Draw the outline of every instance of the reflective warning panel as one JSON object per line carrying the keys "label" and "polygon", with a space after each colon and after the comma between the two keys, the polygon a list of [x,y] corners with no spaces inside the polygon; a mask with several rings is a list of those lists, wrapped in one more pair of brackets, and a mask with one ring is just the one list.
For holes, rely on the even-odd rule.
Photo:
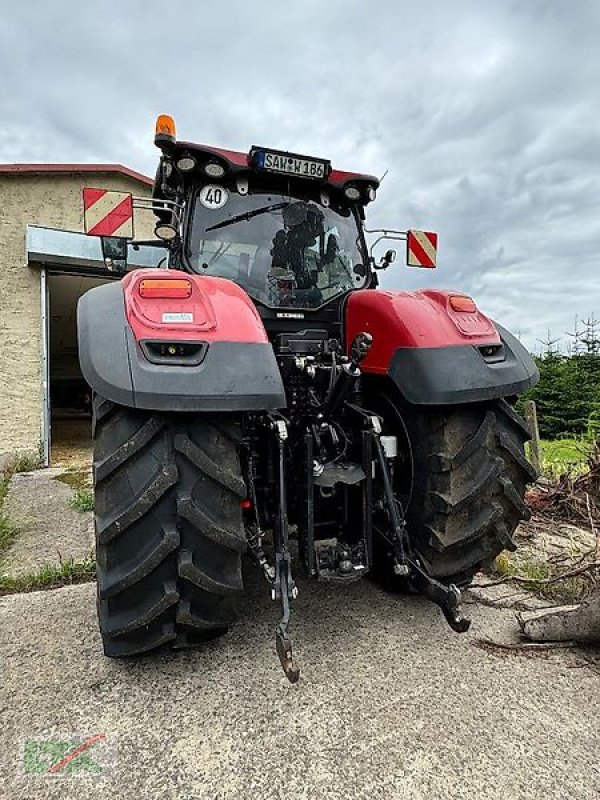
{"label": "reflective warning panel", "polygon": [[133,225],[133,201],[131,193],[85,187],[83,191],[84,219],[84,225],[85,233],[89,235],[123,237],[131,240],[134,234]]}
{"label": "reflective warning panel", "polygon": [[415,267],[432,268],[436,268],[437,246],[438,237],[437,233],[414,230],[407,231],[407,265]]}

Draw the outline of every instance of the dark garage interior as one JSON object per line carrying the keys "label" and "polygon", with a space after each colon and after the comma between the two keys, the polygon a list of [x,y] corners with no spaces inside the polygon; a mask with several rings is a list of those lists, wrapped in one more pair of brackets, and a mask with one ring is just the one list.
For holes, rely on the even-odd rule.
{"label": "dark garage interior", "polygon": [[51,464],[56,465],[82,466],[90,461],[91,435],[91,393],[83,378],[79,366],[77,344],[77,301],[87,290],[107,282],[103,279],[64,274],[50,274],[48,278],[49,316],[49,357],[51,432]]}

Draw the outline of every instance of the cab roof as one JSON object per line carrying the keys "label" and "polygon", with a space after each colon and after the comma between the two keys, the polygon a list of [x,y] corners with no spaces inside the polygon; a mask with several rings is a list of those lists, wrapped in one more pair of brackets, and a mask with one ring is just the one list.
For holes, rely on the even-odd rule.
{"label": "cab roof", "polygon": [[[255,173],[255,167],[250,153],[259,148],[253,147],[247,153],[196,143],[181,141],[177,141],[163,151],[176,164],[178,160],[186,156],[191,156],[197,161],[200,169],[209,161],[216,161],[222,164],[228,173],[233,174],[244,172]],[[349,185],[356,186],[361,189],[372,187],[375,191],[379,186],[380,180],[372,175],[341,170],[332,168],[325,179],[305,178],[296,178],[296,180],[303,181],[317,182],[324,187],[328,186],[336,190],[343,190]],[[160,186],[161,181],[158,175],[153,195],[158,196],[162,194]],[[310,156],[298,156],[292,153],[287,154],[302,158],[313,158]]]}

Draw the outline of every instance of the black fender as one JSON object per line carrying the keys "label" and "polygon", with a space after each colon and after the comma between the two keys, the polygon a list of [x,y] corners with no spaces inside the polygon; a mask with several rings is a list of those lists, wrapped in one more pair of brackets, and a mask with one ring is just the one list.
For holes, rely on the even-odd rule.
{"label": "black fender", "polygon": [[110,401],[134,408],[173,411],[215,411],[226,412],[277,409],[286,407],[285,393],[279,369],[271,344],[262,342],[209,341],[201,344],[193,360],[165,363],[156,357],[152,364],[142,346],[136,340],[126,318],[123,288],[120,282],[113,282],[88,290],[78,302],[78,340],[80,365],[84,378],[93,390]]}
{"label": "black fender", "polygon": [[389,366],[389,375],[407,401],[416,405],[451,405],[484,401],[519,395],[536,385],[539,379],[539,372],[531,355],[519,341],[506,329],[494,322],[502,343],[490,352],[485,346],[459,345],[436,347],[405,347],[396,349]]}

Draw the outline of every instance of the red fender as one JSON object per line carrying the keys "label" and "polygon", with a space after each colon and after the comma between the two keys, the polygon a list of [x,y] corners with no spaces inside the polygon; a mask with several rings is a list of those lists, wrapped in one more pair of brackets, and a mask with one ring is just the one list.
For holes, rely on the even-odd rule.
{"label": "red fender", "polygon": [[78,303],[78,335],[80,364],[84,377],[95,392],[112,402],[129,407],[173,412],[241,412],[285,408],[286,396],[275,355],[255,306],[243,289],[229,280],[210,276],[193,276],[179,271],[135,270],[118,282],[110,282],[86,292]]}
{"label": "red fender", "polygon": [[[243,289],[230,280],[207,275],[193,275],[177,270],[142,269],[133,271],[122,278],[127,319],[137,341],[148,339],[183,339],[187,341],[268,343],[268,339],[263,323],[252,301]],[[149,280],[186,280],[192,285],[189,298],[142,297],[140,293],[140,283]],[[173,322],[178,317],[181,321]]]}
{"label": "red fender", "polygon": [[426,348],[462,345],[493,345],[502,342],[493,322],[477,309],[473,311],[455,311],[450,304],[450,297],[466,297],[461,293],[438,290],[401,291],[359,290],[350,294],[346,308],[346,343],[347,349],[356,335],[363,331],[373,335],[373,344],[360,369],[368,373],[388,374],[391,360],[398,348]]}

